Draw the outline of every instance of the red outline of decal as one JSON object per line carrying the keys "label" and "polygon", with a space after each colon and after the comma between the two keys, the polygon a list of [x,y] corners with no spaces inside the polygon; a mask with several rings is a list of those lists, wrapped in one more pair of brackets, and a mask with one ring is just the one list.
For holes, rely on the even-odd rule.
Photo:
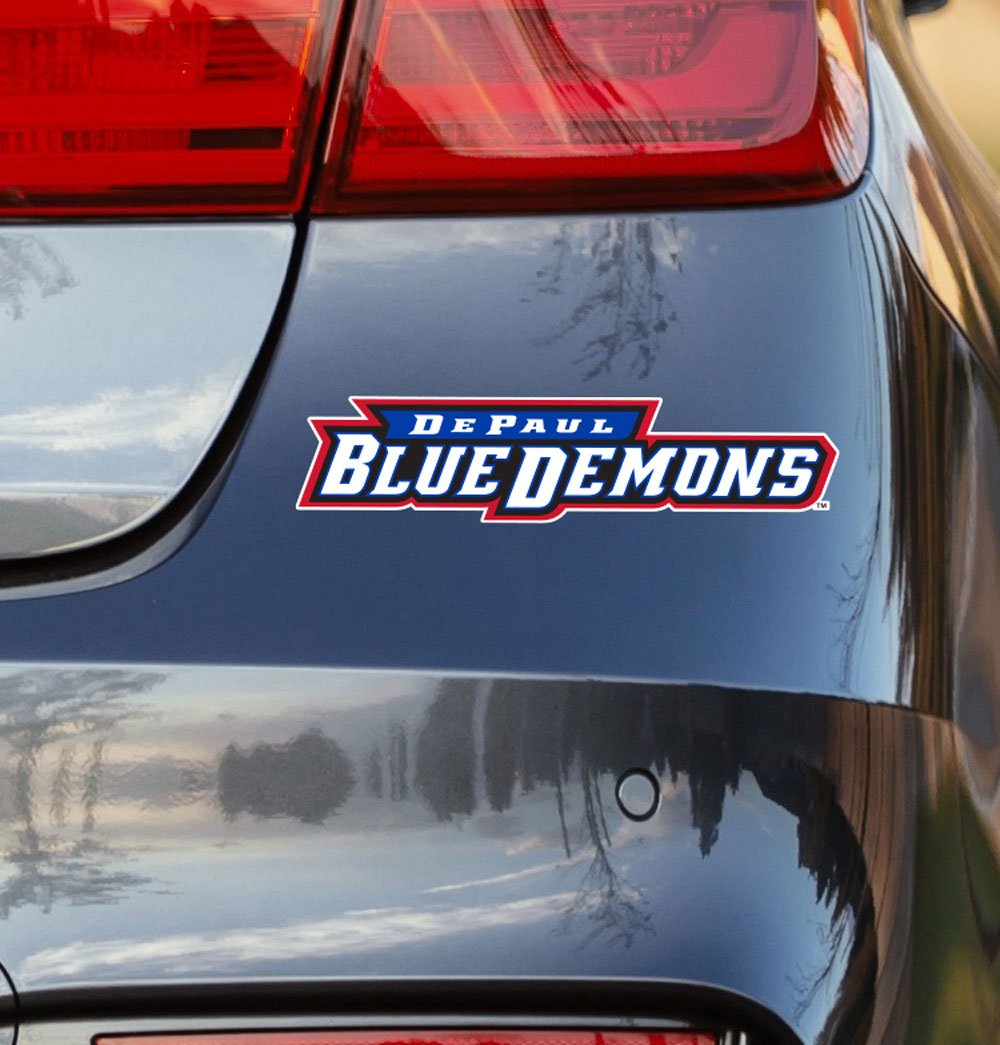
{"label": "red outline of decal", "polygon": [[[296,505],[297,510],[399,511],[408,508],[421,511],[479,511],[483,522],[542,523],[555,521],[570,511],[637,511],[654,512],[666,510],[681,512],[801,512],[810,510],[823,499],[839,455],[839,449],[825,433],[719,433],[697,432],[676,433],[655,431],[653,427],[663,398],[631,397],[563,397],[543,398],[521,397],[468,398],[462,397],[371,396],[357,395],[348,400],[357,412],[357,417],[308,417],[318,444]],[[680,444],[710,440],[739,442],[749,440],[760,440],[772,443],[811,441],[821,445],[827,452],[827,457],[812,494],[807,501],[784,504],[721,504],[710,502],[671,503],[670,497],[650,503],[563,503],[546,515],[496,515],[500,497],[487,504],[449,501],[432,504],[416,502],[411,496],[396,502],[313,501],[314,492],[332,444],[325,426],[334,425],[340,429],[380,429],[382,424],[370,409],[372,405],[485,408],[548,407],[590,408],[631,406],[643,408],[643,412],[634,441],[644,441],[650,446],[662,442]]]}

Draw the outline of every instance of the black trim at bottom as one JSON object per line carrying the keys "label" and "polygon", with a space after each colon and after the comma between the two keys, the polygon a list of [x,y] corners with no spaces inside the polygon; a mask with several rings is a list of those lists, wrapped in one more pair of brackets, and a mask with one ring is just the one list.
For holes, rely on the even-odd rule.
{"label": "black trim at bottom", "polygon": [[[430,1017],[451,1028],[501,1018],[508,1027],[514,1021],[528,1026],[534,1018],[548,1021],[653,1020],[723,1033],[737,1027],[755,1045],[801,1045],[799,1039],[780,1018],[749,998],[714,987],[656,980],[576,979],[469,979],[412,979],[199,983],[86,987],[22,992],[19,997],[19,1023],[114,1020],[115,1026],[106,1033],[123,1033],[122,1020],[171,1019],[188,1023],[192,1018],[297,1017],[322,1016],[350,1020],[353,1026],[376,1025],[379,1019]],[[192,1033],[189,1026],[176,1028],[178,1032]]]}

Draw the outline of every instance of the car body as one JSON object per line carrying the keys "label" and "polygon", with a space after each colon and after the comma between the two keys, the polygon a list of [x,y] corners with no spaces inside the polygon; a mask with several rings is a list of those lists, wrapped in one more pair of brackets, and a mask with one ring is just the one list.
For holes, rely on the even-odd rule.
{"label": "car body", "polygon": [[[864,174],[848,192],[825,200],[728,206],[534,209],[530,212],[11,223],[0,235],[7,266],[7,346],[14,374],[0,418],[0,442],[62,462],[108,453],[139,471],[190,445],[175,430],[216,371],[229,375],[190,461],[169,472],[179,490],[70,548],[6,559],[0,571],[1,954],[10,1040],[46,1045],[117,1034],[356,1028],[691,1028],[756,1042],[991,1042],[1000,1040],[1000,689],[995,636],[1000,614],[1000,206],[996,187],[920,79],[897,0],[868,0],[865,29],[873,130]],[[485,524],[470,511],[295,511],[319,444],[310,419],[352,417],[351,397],[482,402],[659,399],[659,427],[681,433],[824,433],[836,448],[836,468],[809,512],[572,512],[544,525]],[[651,817],[629,816],[616,788],[633,771],[653,774],[659,794]],[[36,540],[43,516],[30,516],[17,540]]]}

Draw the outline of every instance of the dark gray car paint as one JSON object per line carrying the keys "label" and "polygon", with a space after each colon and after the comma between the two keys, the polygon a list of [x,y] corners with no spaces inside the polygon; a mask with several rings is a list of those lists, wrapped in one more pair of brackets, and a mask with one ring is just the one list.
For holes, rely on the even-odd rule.
{"label": "dark gray car paint", "polygon": [[[995,664],[999,501],[996,213],[988,183],[962,155],[908,66],[895,3],[869,4],[875,136],[870,175],[848,198],[810,207],[592,216],[311,222],[298,281],[265,380],[250,389],[249,423],[221,449],[217,487],[178,501],[174,523],[192,527],[168,557],[77,565],[111,587],[0,604],[6,811],[2,834],[11,893],[0,950],[19,990],[22,1020],[111,1019],[117,997],[137,1013],[257,1012],[254,991],[284,998],[285,1011],[342,1012],[329,978],[378,976],[386,1012],[420,1008],[391,977],[535,977],[540,991],[584,975],[649,983],[671,1006],[711,985],[765,1004],[807,1042],[998,1040],[998,679]],[[305,416],[347,411],[348,395],[663,395],[662,423],[672,428],[827,431],[842,451],[825,511],[795,516],[570,516],[547,526],[484,526],[467,513],[297,514],[293,505],[315,445]],[[668,797],[650,822],[627,825],[613,803],[615,776],[629,767],[653,770]],[[418,993],[445,1021],[464,1009],[442,981]],[[488,1012],[529,1018],[541,1003],[506,999]],[[549,1016],[574,1014],[566,993],[542,1006]],[[633,688],[585,677],[656,679]],[[622,1013],[647,1011],[622,987]],[[32,1029],[37,1040],[57,1040],[47,1022]]]}
{"label": "dark gray car paint", "polygon": [[[858,196],[806,209],[595,218],[314,222],[291,315],[237,459],[213,510],[179,555],[127,583],[90,592],[0,605],[0,654],[10,658],[244,662],[417,668],[683,680],[850,695],[935,709],[949,707],[948,680],[914,671],[914,657],[932,661],[946,635],[925,616],[953,609],[922,595],[926,583],[968,586],[983,535],[948,518],[988,507],[997,449],[978,367],[898,249],[878,195],[870,185]],[[661,425],[678,431],[826,431],[841,450],[826,511],[786,515],[681,514],[570,516],[548,525],[486,526],[465,513],[298,513],[293,506],[315,446],[307,415],[348,412],[350,394],[476,395],[662,395]],[[919,445],[929,427],[954,446],[948,463],[964,473],[922,471]],[[909,391],[936,367],[950,401],[926,402]],[[665,332],[634,333],[649,311],[664,318]],[[932,544],[947,533],[958,544],[945,565]],[[478,322],[491,309],[497,322]]]}

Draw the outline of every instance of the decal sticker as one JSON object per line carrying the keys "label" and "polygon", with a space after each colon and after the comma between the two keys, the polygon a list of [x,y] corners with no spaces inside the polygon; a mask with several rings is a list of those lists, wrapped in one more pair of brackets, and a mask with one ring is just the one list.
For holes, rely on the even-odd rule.
{"label": "decal sticker", "polygon": [[801,511],[821,504],[839,451],[825,434],[781,433],[741,434],[678,433],[654,430],[661,398],[474,399],[352,396],[357,416],[308,418],[319,444],[296,506],[300,509],[355,510],[476,510],[484,522],[550,522],[570,511],[732,511],[736,510]]}

